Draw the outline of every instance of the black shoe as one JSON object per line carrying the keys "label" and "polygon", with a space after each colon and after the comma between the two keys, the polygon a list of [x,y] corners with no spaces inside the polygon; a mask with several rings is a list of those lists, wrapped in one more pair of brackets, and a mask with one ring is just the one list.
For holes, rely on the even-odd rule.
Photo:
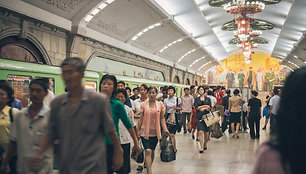
{"label": "black shoe", "polygon": [[257,139],[259,139],[259,136],[254,137]]}
{"label": "black shoe", "polygon": [[136,168],[137,172],[137,173],[141,173],[143,170],[143,166],[138,166],[137,170]]}
{"label": "black shoe", "polygon": [[195,137],[196,136],[192,135],[192,139],[195,139]]}
{"label": "black shoe", "polygon": [[266,127],[263,127],[262,130],[266,130]]}
{"label": "black shoe", "polygon": [[204,150],[199,150],[199,153],[204,153]]}
{"label": "black shoe", "polygon": [[185,134],[188,132],[185,130],[184,133]]}
{"label": "black shoe", "polygon": [[255,137],[250,137],[251,139],[255,139]]}
{"label": "black shoe", "polygon": [[196,141],[200,141],[197,137]]}

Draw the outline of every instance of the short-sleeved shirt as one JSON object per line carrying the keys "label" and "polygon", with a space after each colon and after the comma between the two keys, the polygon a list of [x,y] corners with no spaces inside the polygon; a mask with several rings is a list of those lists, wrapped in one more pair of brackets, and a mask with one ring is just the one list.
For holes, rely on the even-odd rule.
{"label": "short-sleeved shirt", "polygon": [[279,108],[280,102],[280,98],[281,100],[280,96],[276,95],[274,95],[270,100],[269,105],[273,107],[272,108],[271,113],[275,115],[276,115]]}
{"label": "short-sleeved shirt", "polygon": [[[127,144],[131,142],[132,140],[132,139],[127,128],[126,128],[121,120],[120,119],[119,125],[119,129],[121,144]],[[126,112],[134,128],[134,126],[136,126],[135,122],[134,121],[134,114],[132,109],[126,105],[124,105]]]}
{"label": "short-sleeved shirt", "polygon": [[215,92],[215,95],[214,95],[217,100],[217,103],[215,104],[220,105],[222,104],[222,99],[224,95],[222,91],[220,90],[219,90]]}
{"label": "short-sleeved shirt", "polygon": [[[172,98],[169,97],[164,100],[164,104],[166,105],[166,111],[167,113],[171,113],[173,109],[173,107],[181,104],[181,99],[176,97],[177,96],[173,96]],[[177,100],[178,98],[178,102]]]}
{"label": "short-sleeved shirt", "polygon": [[[114,122],[114,125],[116,129],[118,135],[120,141],[119,124],[119,119],[120,119],[126,128],[129,129],[133,128],[133,126],[126,112],[124,105],[119,101],[112,97],[111,97],[110,101],[110,105],[112,113],[112,117]],[[106,137],[106,144],[112,144],[112,143],[109,137],[107,135]]]}
{"label": "short-sleeved shirt", "polygon": [[217,99],[213,96],[211,95],[207,95],[207,97],[209,97],[211,101],[211,105],[212,107],[217,103]]}
{"label": "short-sleeved shirt", "polygon": [[149,103],[149,101],[145,101],[147,102],[142,102],[140,112],[143,113],[143,122],[140,130],[140,134],[141,136],[146,138],[153,137],[158,137],[159,140],[161,137],[161,127],[160,129],[161,121],[161,113],[165,112],[164,111],[164,106],[162,102],[156,101],[156,105],[154,108],[150,108]]}
{"label": "short-sleeved shirt", "polygon": [[[140,117],[140,108],[142,101],[141,102],[140,98],[139,98],[135,100],[134,103],[134,113],[139,117]],[[137,126],[138,122],[139,118],[138,118],[136,119],[135,117],[135,122]],[[146,101],[150,100],[148,98],[144,101]]]}
{"label": "short-sleeved shirt", "polygon": [[69,92],[54,98],[51,104],[50,118],[48,134],[53,140],[59,140],[60,156],[60,173],[73,174],[77,173],[79,174],[96,173],[103,174],[107,173],[106,156],[105,135],[115,131],[115,130],[108,99],[104,94],[94,92],[84,89],[82,93],[79,101],[75,108],[71,108],[68,98],[70,94]]}
{"label": "short-sleeved shirt", "polygon": [[[48,133],[49,113],[50,115],[49,109],[45,104],[43,106],[37,115],[33,118],[29,115],[30,106],[22,110],[17,114],[16,118],[12,124],[11,124],[9,137],[11,141],[17,142],[17,148],[18,160],[17,164],[18,168],[17,169],[18,173],[29,174],[33,174],[36,172],[31,171],[30,167],[27,162],[31,158],[38,148],[40,144],[42,139]],[[53,167],[53,147],[52,145],[44,152],[42,160],[38,169],[38,174],[47,174],[52,173]]]}
{"label": "short-sleeved shirt", "polygon": [[[11,108],[12,107],[10,107],[6,105],[0,112],[0,146],[2,146],[4,150],[4,151],[8,151],[7,150],[9,144],[9,140],[8,135],[10,131],[10,126],[12,122],[12,120],[10,118],[9,112]],[[14,108],[12,110],[13,118],[15,118],[18,112],[18,109]]]}
{"label": "short-sleeved shirt", "polygon": [[232,96],[229,95],[227,95],[223,97],[222,100],[222,105],[224,106],[224,110],[228,110],[229,98]]}
{"label": "short-sleeved shirt", "polygon": [[229,98],[229,101],[231,104],[230,112],[241,112],[240,99],[240,97],[238,96],[233,96]]}
{"label": "short-sleeved shirt", "polygon": [[250,100],[249,98],[248,105],[249,107],[250,105],[250,111],[249,116],[255,118],[259,118],[261,116],[261,112],[260,109],[262,105],[261,102],[262,101],[257,98],[251,98]]}
{"label": "short-sleeved shirt", "polygon": [[205,97],[203,102],[200,98],[201,97],[199,97],[195,99],[195,103],[194,103],[196,111],[196,119],[200,120],[204,114],[208,114],[210,112],[206,110],[202,111],[198,110],[198,107],[204,105],[210,105],[208,106],[212,107],[210,98],[209,97]]}
{"label": "short-sleeved shirt", "polygon": [[194,104],[194,100],[193,96],[189,95],[187,96],[183,95],[182,97],[181,95],[182,108],[182,112],[192,113],[190,112],[192,112],[192,108]]}

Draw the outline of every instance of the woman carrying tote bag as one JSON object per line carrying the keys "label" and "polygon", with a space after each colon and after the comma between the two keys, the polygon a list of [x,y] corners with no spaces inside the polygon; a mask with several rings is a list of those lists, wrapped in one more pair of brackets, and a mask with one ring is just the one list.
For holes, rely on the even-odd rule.
{"label": "woman carrying tote bag", "polygon": [[[202,121],[203,116],[204,114],[208,114],[211,108],[211,102],[209,98],[204,96],[205,92],[204,86],[199,86],[198,88],[198,92],[200,95],[200,97],[196,98],[194,104],[196,111],[196,121],[199,133],[200,144],[201,148],[199,151],[199,153],[203,153],[205,149],[206,151],[207,149],[207,145],[209,134],[209,127],[207,127],[204,121]],[[204,138],[203,136],[204,133]]]}

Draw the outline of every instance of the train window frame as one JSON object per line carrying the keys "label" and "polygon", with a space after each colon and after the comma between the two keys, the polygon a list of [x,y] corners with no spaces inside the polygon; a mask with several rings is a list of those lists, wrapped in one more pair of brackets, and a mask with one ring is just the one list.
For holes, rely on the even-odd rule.
{"label": "train window frame", "polygon": [[[48,90],[53,92],[54,94],[55,92],[55,79],[53,77],[49,77],[35,76],[34,80],[35,79],[44,78],[48,78],[49,79],[49,83]],[[50,87],[50,84],[50,78],[52,82]]]}
{"label": "train window frame", "polygon": [[[27,107],[30,103],[30,96],[29,85],[30,83],[33,79],[33,77],[29,75],[24,75],[8,74],[6,78],[6,80],[13,89],[14,91],[14,96],[20,100],[22,101],[22,103],[23,107]],[[16,80],[10,80],[13,79],[18,79],[15,77],[18,77],[22,79],[24,78],[25,80],[22,81],[22,85],[19,87],[19,85],[15,85],[14,82]],[[19,93],[17,89],[17,88],[22,88],[21,96],[19,96],[20,91]],[[27,80],[29,81],[26,83],[23,82]],[[26,104],[24,100],[24,99],[26,99]],[[29,79],[26,79],[27,78]]]}
{"label": "train window frame", "polygon": [[[85,89],[97,91],[97,81],[89,80],[85,80],[84,85]],[[95,87],[93,88],[88,88],[87,86],[89,85],[85,84],[88,82],[96,84],[95,85]],[[89,87],[91,87],[90,84]]]}

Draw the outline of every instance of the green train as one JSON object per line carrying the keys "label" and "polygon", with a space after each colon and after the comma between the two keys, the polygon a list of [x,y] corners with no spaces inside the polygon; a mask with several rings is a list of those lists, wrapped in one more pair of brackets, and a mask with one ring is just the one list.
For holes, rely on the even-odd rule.
{"label": "green train", "polygon": [[[7,80],[13,88],[15,93],[15,97],[22,101],[23,106],[27,106],[29,103],[29,92],[28,85],[32,79],[44,77],[49,78],[50,84],[50,88],[54,93],[55,95],[59,95],[65,92],[65,86],[63,81],[61,77],[61,71],[60,67],[41,64],[24,62],[11,60],[0,58],[0,80]],[[142,84],[146,84],[150,86],[160,87],[165,86],[175,86],[176,90],[176,95],[179,96],[183,95],[183,89],[190,86],[168,82],[163,82],[151,80],[135,78],[124,76],[120,76],[116,75],[118,81],[123,81],[132,89]],[[83,81],[85,88],[93,90],[98,91],[99,87],[99,83],[104,73],[91,71],[86,71]]]}

